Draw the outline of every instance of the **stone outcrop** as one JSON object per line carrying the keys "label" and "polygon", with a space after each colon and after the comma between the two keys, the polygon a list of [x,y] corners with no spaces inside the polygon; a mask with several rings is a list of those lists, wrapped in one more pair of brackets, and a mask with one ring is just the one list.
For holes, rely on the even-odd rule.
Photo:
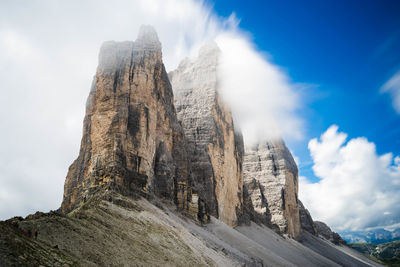
{"label": "stone outcrop", "polygon": [[235,133],[231,112],[222,100],[218,92],[218,63],[220,51],[215,43],[210,43],[201,48],[197,59],[193,60],[186,59],[181,62],[177,69],[169,74],[175,97],[175,105],[178,117],[182,124],[188,145],[187,146],[188,155],[191,163],[193,182],[193,193],[198,197],[199,219],[204,222],[208,221],[210,215],[215,216],[227,224],[232,226],[236,225],[242,213],[243,192],[242,191],[243,183],[242,176],[243,142],[241,134]]}
{"label": "stone outcrop", "polygon": [[335,232],[332,231],[329,226],[328,226],[324,223],[319,221],[315,221],[314,223],[317,229],[319,235],[323,237],[328,240],[337,245],[340,244],[347,244],[345,240],[343,240],[339,234]]}
{"label": "stone outcrop", "polygon": [[[283,141],[269,141],[246,148],[243,167],[244,171],[244,186],[246,187],[247,195],[251,201],[247,201],[247,210],[253,210],[253,218],[262,222],[276,229],[281,233],[286,234],[295,238],[299,236],[301,230],[299,214],[298,193],[298,170],[295,161]],[[249,207],[250,202],[253,207]]]}
{"label": "stone outcrop", "polygon": [[62,212],[69,212],[90,197],[98,188],[109,185],[117,187],[122,191],[130,192],[135,191],[143,192],[172,200],[181,208],[187,209],[191,198],[189,177],[190,171],[185,150],[185,143],[183,131],[177,119],[174,102],[172,89],[162,61],[161,45],[153,28],[149,26],[142,26],[136,42],[106,42],[102,45],[99,57],[99,63],[88,98],[83,126],[83,135],[79,155],[70,167],[65,181],[64,196],[61,208]]}
{"label": "stone outcrop", "polygon": [[315,236],[318,236],[318,232],[315,224],[309,212],[304,206],[300,200],[299,201],[299,211],[301,227],[302,230],[306,231]]}

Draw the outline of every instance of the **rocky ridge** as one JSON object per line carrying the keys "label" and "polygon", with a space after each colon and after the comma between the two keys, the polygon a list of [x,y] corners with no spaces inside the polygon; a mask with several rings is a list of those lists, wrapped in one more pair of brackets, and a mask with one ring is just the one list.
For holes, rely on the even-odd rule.
{"label": "rocky ridge", "polygon": [[328,226],[324,223],[319,221],[315,221],[314,223],[316,227],[318,234],[328,240],[335,244],[346,244],[346,241],[342,239],[340,235],[337,233],[332,231],[329,226]]}

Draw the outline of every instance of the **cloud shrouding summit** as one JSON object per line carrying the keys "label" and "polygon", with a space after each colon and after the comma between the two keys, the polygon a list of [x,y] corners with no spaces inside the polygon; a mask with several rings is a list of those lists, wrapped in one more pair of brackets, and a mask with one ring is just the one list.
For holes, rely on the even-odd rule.
{"label": "cloud shrouding summit", "polygon": [[220,67],[221,87],[220,88],[225,100],[230,104],[234,116],[242,131],[246,144],[251,144],[256,142],[279,138],[283,136],[287,138],[298,139],[302,139],[302,121],[299,117],[295,115],[300,106],[301,101],[295,85],[289,79],[287,75],[277,66],[268,61],[261,53],[256,51],[251,43],[241,35],[233,32],[226,32],[218,36],[216,40],[222,51],[222,55]]}
{"label": "cloud shrouding summit", "polygon": [[320,182],[311,184],[302,176],[300,182],[300,198],[309,210],[314,219],[323,221],[338,231],[364,229],[370,227],[391,225],[398,222],[400,215],[400,197],[398,193],[400,189],[400,156],[395,157],[390,153],[377,156],[375,144],[362,137],[352,139],[346,142],[347,134],[338,131],[338,126],[332,125],[319,139],[312,139],[308,144],[314,164],[313,169],[316,175],[321,178]]}
{"label": "cloud shrouding summit", "polygon": [[249,140],[260,138],[253,133],[258,131],[262,133],[261,137],[278,133],[291,137],[299,137],[301,133],[301,121],[295,112],[300,102],[288,77],[280,69],[269,62],[254,46],[248,36],[241,31],[234,16],[221,18],[214,14],[211,8],[200,1],[188,0],[130,0],[102,1],[89,0],[85,1],[27,1],[22,4],[12,1],[3,1],[0,5],[0,78],[2,82],[0,104],[0,121],[2,122],[0,164],[0,220],[16,215],[24,215],[39,210],[58,209],[62,198],[64,180],[69,165],[78,155],[86,100],[97,63],[98,52],[102,42],[109,40],[122,41],[135,39],[141,23],[155,26],[162,44],[164,61],[168,70],[173,70],[184,57],[195,55],[202,44],[215,39],[226,53],[224,62],[234,64],[223,71],[223,90]]}

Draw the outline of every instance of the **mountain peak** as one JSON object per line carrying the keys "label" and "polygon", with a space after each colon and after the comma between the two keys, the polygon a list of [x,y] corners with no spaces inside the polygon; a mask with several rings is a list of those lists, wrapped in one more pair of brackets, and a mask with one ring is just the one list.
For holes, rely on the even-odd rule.
{"label": "mountain peak", "polygon": [[139,30],[138,36],[135,42],[136,44],[140,45],[144,48],[153,49],[161,49],[161,44],[158,37],[157,33],[153,26],[149,25],[141,25],[140,29]]}
{"label": "mountain peak", "polygon": [[214,41],[212,41],[205,44],[200,48],[199,53],[199,57],[205,57],[208,55],[218,55],[221,51],[216,42]]}

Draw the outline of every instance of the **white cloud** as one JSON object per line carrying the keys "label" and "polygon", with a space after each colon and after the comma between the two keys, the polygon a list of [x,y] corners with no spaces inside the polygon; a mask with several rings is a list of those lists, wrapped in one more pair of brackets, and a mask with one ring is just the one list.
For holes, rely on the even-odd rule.
{"label": "white cloud", "polygon": [[246,144],[282,137],[300,139],[302,136],[302,120],[294,114],[300,107],[300,98],[296,90],[295,85],[291,83],[287,75],[277,66],[268,61],[264,55],[256,50],[251,42],[242,34],[235,32],[226,32],[218,36],[216,40],[222,51],[220,74],[222,78],[221,87],[224,98],[230,105],[233,111],[234,116],[243,132],[244,139]]}
{"label": "white cloud", "polygon": [[[0,2],[0,78],[1,82],[0,119],[2,125],[0,155],[0,220],[16,215],[24,215],[39,210],[45,211],[58,208],[62,200],[63,186],[68,167],[78,155],[86,98],[96,69],[98,52],[102,42],[109,40],[135,40],[140,24],[150,24],[155,27],[163,46],[163,56],[167,70],[173,70],[184,57],[194,55],[202,44],[216,38],[227,54],[226,61],[236,65],[226,69],[226,77],[234,76],[236,80],[225,83],[231,86],[232,95],[228,98],[240,122],[250,120],[250,124],[243,124],[247,135],[251,136],[260,128],[263,136],[277,132],[295,132],[298,137],[300,121],[294,112],[299,101],[287,76],[257,51],[247,35],[239,29],[238,21],[233,14],[228,18],[220,18],[203,1],[187,0],[123,0],[109,1],[91,0],[83,1],[74,0],[70,1],[27,1],[22,4],[11,1]],[[269,123],[271,131],[266,128]]]}
{"label": "white cloud", "polygon": [[313,168],[315,175],[322,179],[316,183],[311,183],[304,177],[300,177],[300,197],[311,213],[314,219],[323,221],[338,231],[363,229],[370,227],[391,225],[400,221],[400,182],[400,162],[399,157],[393,158],[392,154],[377,155],[375,145],[363,137],[352,139],[346,143],[347,134],[338,132],[338,126],[332,125],[319,139],[312,139],[308,146],[314,163]]}
{"label": "white cloud", "polygon": [[381,92],[388,93],[391,95],[392,101],[393,106],[398,113],[400,113],[400,71],[399,71],[393,75],[381,88]]}

